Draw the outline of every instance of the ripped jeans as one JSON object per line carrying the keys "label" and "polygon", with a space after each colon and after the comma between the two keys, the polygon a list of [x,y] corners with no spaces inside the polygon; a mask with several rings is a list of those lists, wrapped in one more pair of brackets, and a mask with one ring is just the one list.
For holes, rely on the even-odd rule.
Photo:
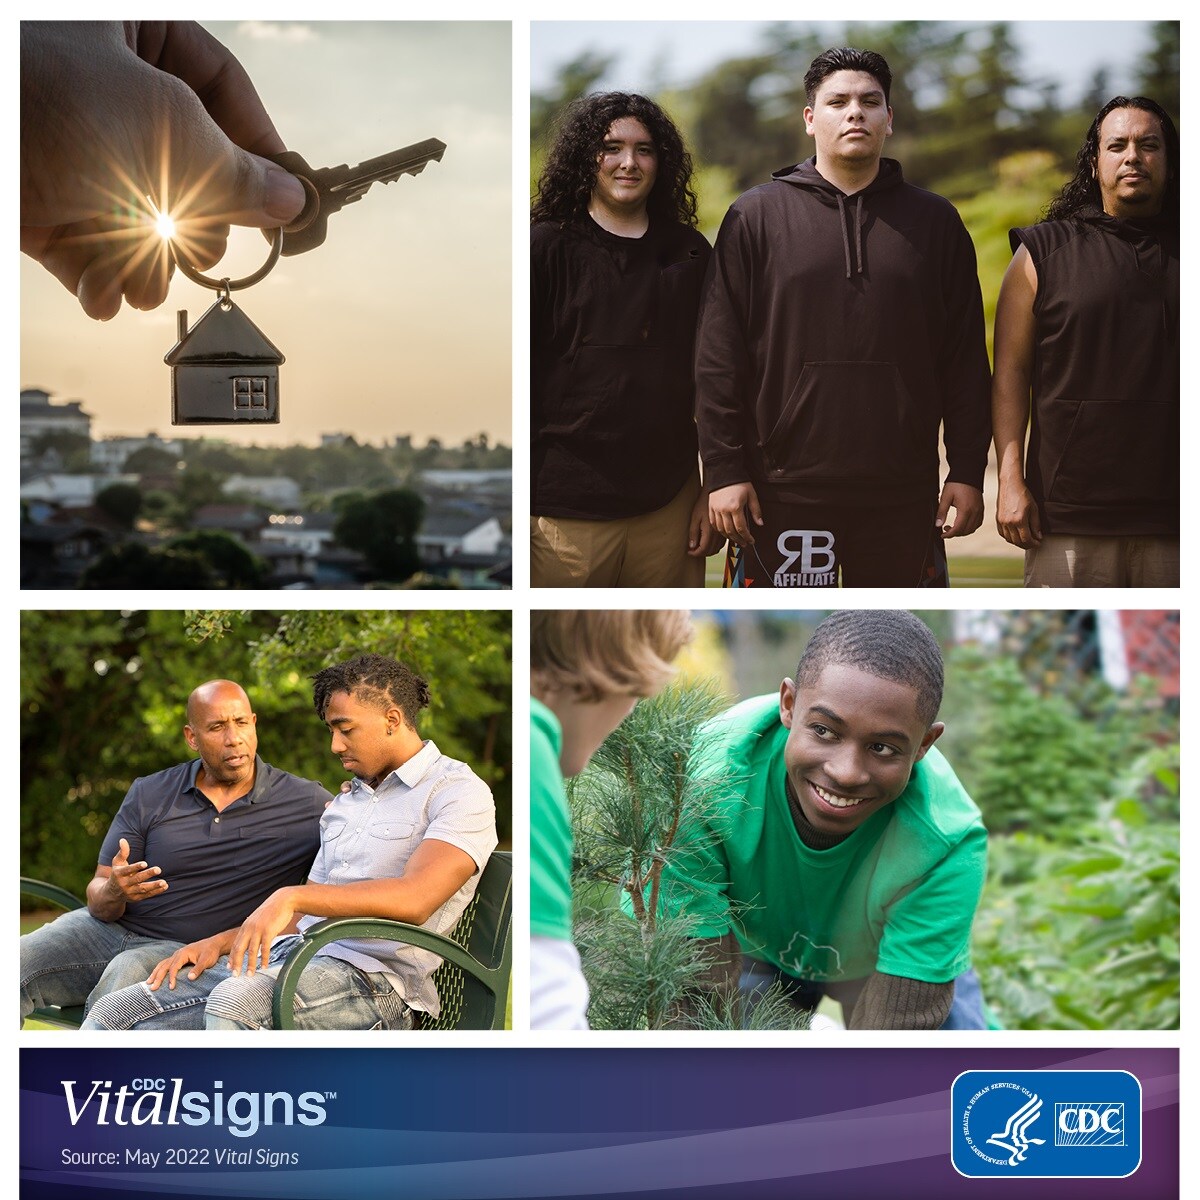
{"label": "ripped jeans", "polygon": [[[225,957],[194,981],[187,979],[187,967],[178,973],[174,990],[165,982],[154,992],[145,982],[102,997],[95,1001],[82,1028],[114,1030],[140,1029],[235,1030],[272,1028],[272,996],[276,977],[289,952],[300,942],[298,934],[275,938],[270,950],[270,965],[252,975],[233,976]],[[383,973],[367,973],[339,959],[319,954],[303,970],[295,994],[296,1027],[307,1029],[377,1029],[408,1030],[413,1027],[414,1014]]]}
{"label": "ripped jeans", "polygon": [[181,941],[153,938],[128,931],[118,923],[99,921],[84,907],[64,914],[20,939],[21,981],[21,1021],[36,1008],[53,1005],[66,1007],[89,1004],[108,991],[118,990],[146,978],[158,962],[183,946]]}

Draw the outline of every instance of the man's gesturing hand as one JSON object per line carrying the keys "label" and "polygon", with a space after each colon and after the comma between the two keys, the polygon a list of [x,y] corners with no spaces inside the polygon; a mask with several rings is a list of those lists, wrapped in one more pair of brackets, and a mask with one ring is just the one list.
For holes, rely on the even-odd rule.
{"label": "man's gesturing hand", "polygon": [[126,903],[136,903],[166,891],[169,883],[160,878],[162,868],[149,866],[145,861],[132,863],[128,861],[130,850],[129,842],[123,838],[119,840],[119,851],[112,861],[112,869],[106,885],[112,899]]}

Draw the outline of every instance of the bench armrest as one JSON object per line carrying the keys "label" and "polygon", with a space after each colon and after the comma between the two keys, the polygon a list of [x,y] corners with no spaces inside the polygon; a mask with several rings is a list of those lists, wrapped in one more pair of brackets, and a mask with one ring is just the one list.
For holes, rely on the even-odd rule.
{"label": "bench armrest", "polygon": [[318,922],[302,935],[302,942],[290,952],[277,977],[272,1002],[274,1028],[281,1029],[296,1029],[294,1014],[295,991],[302,971],[321,948],[337,941],[362,938],[376,938],[410,945],[430,951],[451,962],[478,981],[497,999],[500,987],[505,985],[506,972],[502,969],[490,969],[479,962],[459,943],[448,937],[409,923],[379,918],[331,918]]}

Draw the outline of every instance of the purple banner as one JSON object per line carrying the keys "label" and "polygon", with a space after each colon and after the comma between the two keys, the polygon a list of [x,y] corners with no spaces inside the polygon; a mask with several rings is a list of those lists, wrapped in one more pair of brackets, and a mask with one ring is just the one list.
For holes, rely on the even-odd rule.
{"label": "purple banner", "polygon": [[[521,1197],[783,1198],[862,1200],[1009,1195],[1059,1200],[1162,1199],[1179,1195],[1178,1051],[1143,1049],[1072,1050],[949,1048],[868,1050],[850,1048],[422,1049],[382,1038],[378,1049],[95,1049],[21,1051],[21,1196],[126,1200],[141,1193],[201,1197],[450,1200]],[[957,1173],[951,1159],[954,1079],[968,1072],[1128,1072],[1140,1086],[1139,1112],[1125,1114],[1141,1140],[1140,1164],[1125,1178],[971,1180]],[[1023,1120],[1027,1150],[1054,1141]]]}

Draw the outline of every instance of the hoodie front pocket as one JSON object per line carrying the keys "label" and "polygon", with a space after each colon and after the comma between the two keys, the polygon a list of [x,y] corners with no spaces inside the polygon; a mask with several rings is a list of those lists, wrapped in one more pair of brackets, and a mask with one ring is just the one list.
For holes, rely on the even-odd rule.
{"label": "hoodie front pocket", "polygon": [[1089,508],[1124,505],[1144,506],[1178,502],[1179,413],[1175,405],[1132,400],[1060,399],[1053,401],[1043,412],[1042,434],[1045,444],[1063,447],[1049,477],[1047,499],[1055,504]]}
{"label": "hoodie front pocket", "polygon": [[548,404],[542,429],[544,434],[562,437],[580,437],[607,442],[619,442],[637,438],[653,414],[647,413],[645,397],[659,395],[663,388],[662,349],[656,345],[600,345],[584,344],[575,352],[561,395],[553,404]]}
{"label": "hoodie front pocket", "polygon": [[890,483],[922,474],[935,449],[936,438],[923,447],[917,412],[895,363],[834,361],[806,363],[763,447],[770,480],[825,479],[849,482]]}

